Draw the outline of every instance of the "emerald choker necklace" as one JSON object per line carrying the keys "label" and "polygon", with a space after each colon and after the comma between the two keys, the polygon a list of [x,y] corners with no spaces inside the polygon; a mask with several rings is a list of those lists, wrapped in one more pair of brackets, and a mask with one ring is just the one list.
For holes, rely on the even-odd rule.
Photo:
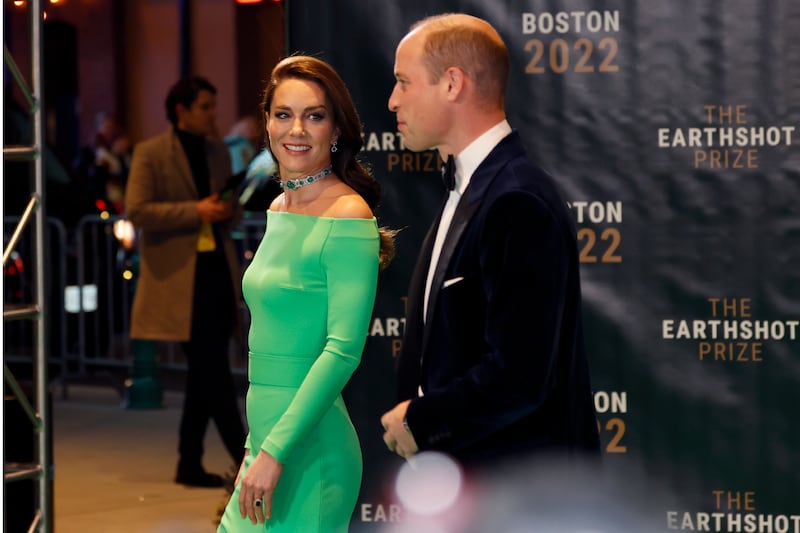
{"label": "emerald choker necklace", "polygon": [[320,180],[332,173],[332,168],[330,165],[316,174],[302,178],[290,179],[285,181],[281,180],[279,184],[282,189],[295,190]]}

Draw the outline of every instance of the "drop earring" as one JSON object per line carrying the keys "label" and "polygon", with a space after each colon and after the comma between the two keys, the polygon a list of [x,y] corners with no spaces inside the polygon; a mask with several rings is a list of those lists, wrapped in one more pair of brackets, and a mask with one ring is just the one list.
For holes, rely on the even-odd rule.
{"label": "drop earring", "polygon": [[337,141],[333,141],[331,145],[330,151],[333,153],[337,152],[338,148],[337,143]]}

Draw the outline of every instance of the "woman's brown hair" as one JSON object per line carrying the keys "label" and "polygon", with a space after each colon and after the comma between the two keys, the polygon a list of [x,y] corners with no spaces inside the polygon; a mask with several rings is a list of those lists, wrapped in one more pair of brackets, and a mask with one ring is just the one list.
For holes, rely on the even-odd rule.
{"label": "woman's brown hair", "polygon": [[[273,70],[262,101],[262,109],[266,116],[269,112],[276,88],[285,79],[300,79],[315,82],[324,90],[331,107],[334,123],[339,131],[336,152],[331,152],[331,162],[334,173],[344,182],[360,195],[374,212],[378,205],[381,195],[381,186],[368,169],[357,157],[363,145],[361,122],[351,96],[344,82],[335,70],[327,63],[315,57],[303,55],[294,55],[281,60]],[[383,227],[379,229],[380,239],[380,263],[381,269],[386,267],[394,256],[394,237],[397,231]]]}

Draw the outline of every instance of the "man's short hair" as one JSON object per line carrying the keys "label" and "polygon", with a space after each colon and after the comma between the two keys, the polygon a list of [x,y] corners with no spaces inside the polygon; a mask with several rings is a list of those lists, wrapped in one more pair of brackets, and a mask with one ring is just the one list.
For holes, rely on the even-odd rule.
{"label": "man's short hair", "polygon": [[216,89],[206,78],[199,76],[191,76],[180,80],[172,86],[167,96],[165,103],[166,112],[168,120],[175,126],[177,126],[177,116],[176,107],[178,103],[188,108],[196,101],[200,92],[204,90],[216,95]]}

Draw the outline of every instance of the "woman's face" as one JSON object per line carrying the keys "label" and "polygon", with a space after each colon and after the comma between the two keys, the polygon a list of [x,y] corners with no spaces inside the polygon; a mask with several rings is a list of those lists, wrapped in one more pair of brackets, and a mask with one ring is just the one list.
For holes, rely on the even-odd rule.
{"label": "woman's face", "polygon": [[293,78],[287,78],[276,87],[267,116],[267,128],[271,150],[279,164],[281,179],[286,180],[315,174],[331,163],[331,145],[337,138],[339,133],[333,121],[333,115],[322,87],[315,82]]}

